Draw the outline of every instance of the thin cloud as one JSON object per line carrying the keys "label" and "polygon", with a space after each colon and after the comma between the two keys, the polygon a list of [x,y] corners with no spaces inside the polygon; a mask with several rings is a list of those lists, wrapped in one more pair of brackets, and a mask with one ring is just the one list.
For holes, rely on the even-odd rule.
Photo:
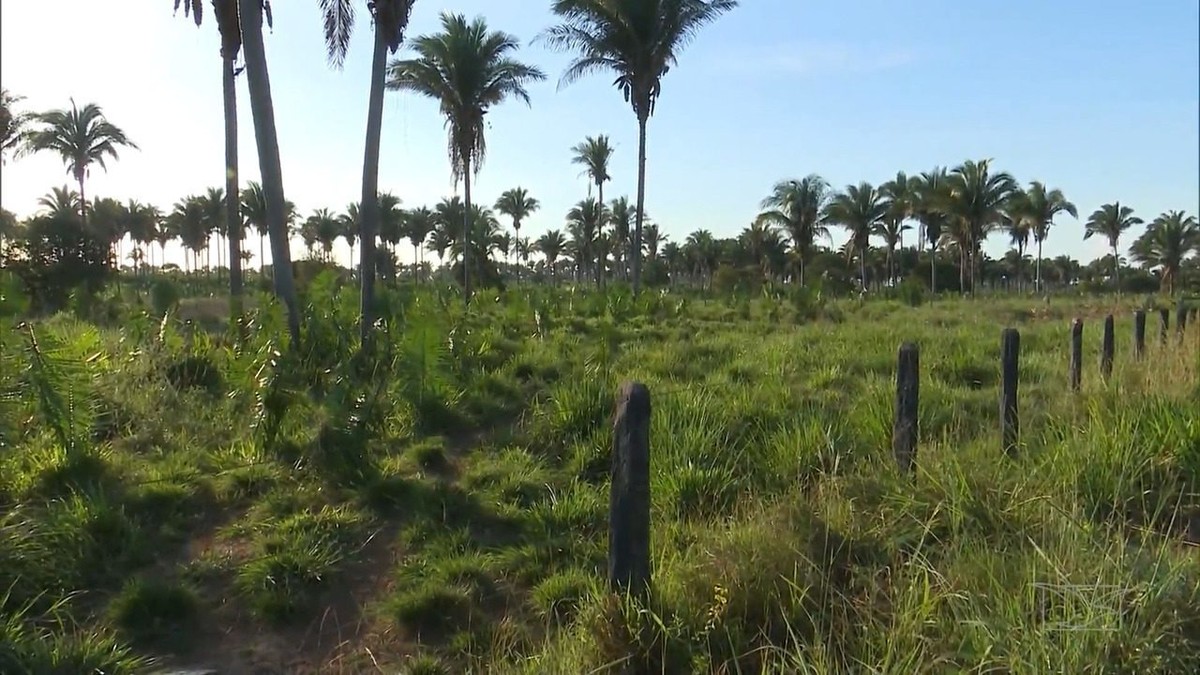
{"label": "thin cloud", "polygon": [[918,56],[914,51],[900,48],[832,43],[806,43],[802,44],[784,44],[761,47],[725,54],[722,61],[726,69],[741,73],[752,72],[768,74],[785,74],[795,76],[812,76],[872,73],[902,68],[917,62]]}

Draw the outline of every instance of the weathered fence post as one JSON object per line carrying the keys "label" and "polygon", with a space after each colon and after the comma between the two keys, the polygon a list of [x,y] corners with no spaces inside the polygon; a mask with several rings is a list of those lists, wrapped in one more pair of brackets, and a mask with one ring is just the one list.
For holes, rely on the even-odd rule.
{"label": "weathered fence post", "polygon": [[1002,334],[1001,401],[1001,431],[1003,447],[1006,454],[1011,456],[1017,453],[1019,435],[1018,392],[1020,337],[1017,329],[1008,328]]}
{"label": "weathered fence post", "polygon": [[918,441],[919,428],[918,421],[919,395],[919,347],[915,344],[910,342],[900,345],[898,357],[893,433],[893,452],[898,465],[902,472],[909,473],[913,470]]}
{"label": "weathered fence post", "polygon": [[1159,312],[1160,322],[1160,345],[1165,346],[1168,341],[1170,310],[1169,308],[1160,308]]}
{"label": "weathered fence post", "polygon": [[1102,376],[1106,381],[1110,378],[1113,370],[1114,348],[1114,319],[1111,314],[1106,316],[1103,329],[1101,360],[1101,372]]}
{"label": "weathered fence post", "polygon": [[1072,323],[1071,330],[1070,355],[1070,370],[1069,375],[1070,389],[1073,391],[1079,391],[1081,387],[1082,373],[1082,353],[1083,331],[1083,322],[1081,318],[1075,318]]}
{"label": "weathered fence post", "polygon": [[609,528],[608,574],[609,588],[641,595],[648,590],[650,583],[650,532],[649,441],[651,404],[649,390],[642,383],[628,382],[621,386],[617,398],[613,426],[613,450],[611,472]]}
{"label": "weathered fence post", "polygon": [[1144,310],[1135,310],[1134,317],[1134,344],[1135,358],[1140,359],[1144,357],[1145,347],[1146,314]]}

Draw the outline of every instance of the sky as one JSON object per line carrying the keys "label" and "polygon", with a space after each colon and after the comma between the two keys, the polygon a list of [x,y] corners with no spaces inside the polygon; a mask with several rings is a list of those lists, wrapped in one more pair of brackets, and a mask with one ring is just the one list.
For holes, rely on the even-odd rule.
{"label": "sky", "polygon": [[[649,125],[646,211],[675,242],[698,228],[733,237],[751,222],[774,182],[817,172],[837,187],[986,158],[1021,181],[1039,180],[1063,190],[1082,216],[1058,220],[1044,248],[1047,256],[1068,254],[1086,261],[1106,253],[1103,240],[1082,240],[1083,222],[1100,204],[1120,200],[1148,220],[1167,210],[1200,211],[1200,4],[1193,0],[1080,0],[977,2],[954,0],[743,0],[738,8],[699,33],[664,80],[661,100]],[[6,0],[0,7],[0,83],[33,111],[94,102],[139,145],[88,179],[89,196],[133,198],[169,209],[178,199],[224,182],[220,46],[210,10],[202,28],[172,13],[172,0]],[[589,135],[608,134],[616,147],[605,198],[636,194],[637,130],[634,114],[606,75],[559,87],[559,77],[570,58],[530,42],[553,22],[549,0],[416,0],[409,35],[435,32],[442,10],[480,16],[522,41],[519,57],[542,68],[549,78],[530,87],[531,105],[510,101],[489,113],[487,157],[472,189],[476,199],[490,204],[505,189],[522,185],[543,205],[522,227],[523,237],[562,228],[570,206],[588,195],[588,180],[571,161],[571,147]],[[321,206],[339,210],[359,198],[371,46],[364,0],[344,69],[327,66],[317,0],[274,0],[275,27],[266,40],[286,195],[305,216]],[[399,195],[406,207],[430,206],[455,192],[446,155],[446,133],[436,105],[411,93],[386,93],[379,187]],[[0,204],[23,217],[36,212],[38,197],[70,180],[59,159],[36,155],[0,166]],[[242,184],[259,178],[245,77],[238,77]],[[1001,256],[1007,242],[995,234],[985,249]],[[345,265],[350,251],[340,242],[335,254]]]}

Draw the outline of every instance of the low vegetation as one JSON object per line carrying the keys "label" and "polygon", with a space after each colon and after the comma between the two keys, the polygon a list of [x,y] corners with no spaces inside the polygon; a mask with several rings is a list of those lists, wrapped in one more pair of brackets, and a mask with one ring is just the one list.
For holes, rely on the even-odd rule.
{"label": "low vegetation", "polygon": [[[243,321],[229,325],[222,302],[210,308],[186,296],[164,315],[154,311],[149,293],[111,290],[86,313],[6,318],[0,340],[0,672],[142,672],[152,663],[262,672],[805,672],[1084,671],[1101,662],[1120,672],[1196,672],[1200,664],[1200,492],[1200,337],[1195,329],[1162,345],[1152,321],[1147,360],[1133,360],[1131,309],[1154,300],[1074,296],[980,300],[834,300],[806,292],[737,297],[528,288],[478,295],[468,310],[457,294],[426,285],[382,288],[378,337],[364,354],[356,340],[357,289],[326,273],[303,290],[305,335],[300,350],[289,346],[283,311],[264,296]],[[611,407],[617,385],[634,378],[651,388],[653,594],[644,605],[608,592],[605,581]],[[906,339],[921,345],[921,442],[916,477],[900,476],[889,454],[896,347]],[[998,432],[999,331],[1009,325],[1022,330],[1020,453],[1004,457]],[[1085,378],[1079,395],[1067,390],[1068,325],[1075,315],[1085,318]],[[1117,369],[1107,385],[1097,375],[1101,318],[1117,315]]]}

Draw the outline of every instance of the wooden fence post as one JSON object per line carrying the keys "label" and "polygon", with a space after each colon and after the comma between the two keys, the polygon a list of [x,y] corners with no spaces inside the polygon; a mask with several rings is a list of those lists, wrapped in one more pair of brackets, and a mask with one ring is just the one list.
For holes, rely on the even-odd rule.
{"label": "wooden fence post", "polygon": [[1101,373],[1103,378],[1107,381],[1111,376],[1113,368],[1114,350],[1114,319],[1111,314],[1106,316],[1104,323],[1102,341],[1101,366]]}
{"label": "wooden fence post", "polygon": [[1083,322],[1081,318],[1075,318],[1072,323],[1071,329],[1070,352],[1070,368],[1069,375],[1070,389],[1077,392],[1081,389],[1082,371],[1082,353],[1083,331]]}
{"label": "wooden fence post", "polygon": [[1169,308],[1160,308],[1159,312],[1160,322],[1160,345],[1165,346],[1168,341],[1170,310]]}
{"label": "wooden fence post", "polygon": [[1018,398],[1020,335],[1016,328],[1008,328],[1002,332],[1001,401],[1001,433],[1004,452],[1010,456],[1015,455],[1018,447],[1019,433]]}
{"label": "wooden fence post", "polygon": [[893,433],[893,452],[898,465],[902,472],[909,473],[913,471],[919,435],[918,410],[919,404],[919,347],[915,344],[910,342],[900,345],[898,356]]}
{"label": "wooden fence post", "polygon": [[1144,357],[1145,349],[1146,314],[1144,310],[1135,310],[1134,317],[1134,346],[1135,358],[1140,360]]}
{"label": "wooden fence post", "polygon": [[635,595],[642,595],[649,589],[651,576],[650,561],[650,488],[649,441],[651,405],[649,390],[642,383],[628,382],[621,386],[617,398],[613,426],[613,452],[611,470],[608,567],[608,581],[611,589],[627,591]]}

